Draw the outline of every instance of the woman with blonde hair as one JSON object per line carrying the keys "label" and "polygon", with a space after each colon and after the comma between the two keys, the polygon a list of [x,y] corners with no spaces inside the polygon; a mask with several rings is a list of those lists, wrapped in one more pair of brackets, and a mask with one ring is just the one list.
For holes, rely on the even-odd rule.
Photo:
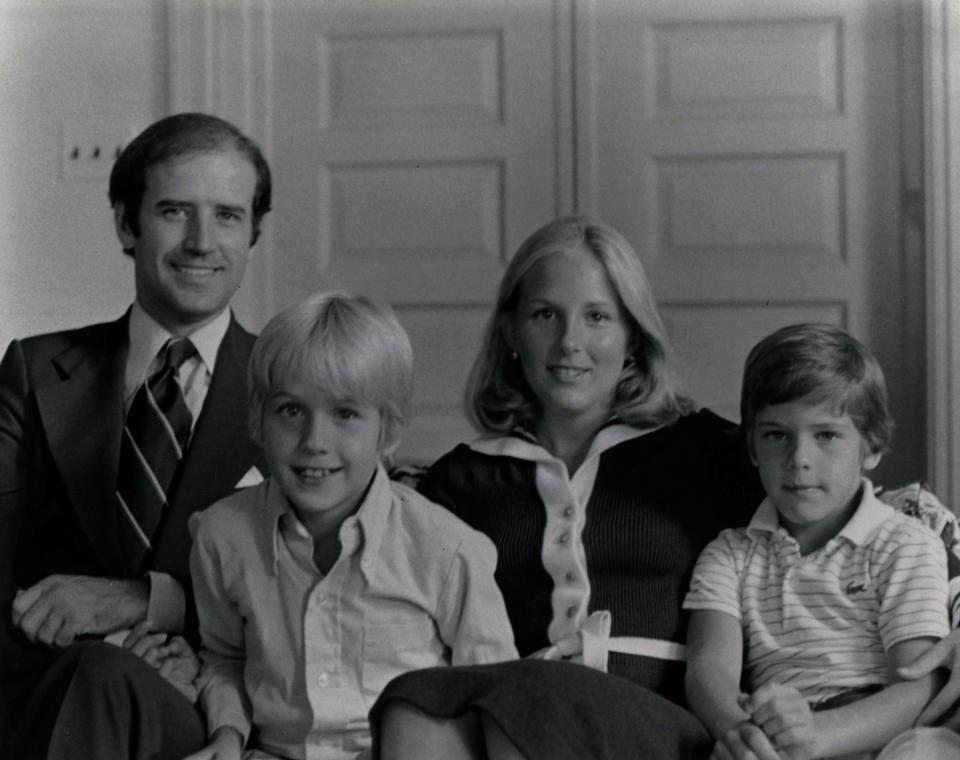
{"label": "woman with blonde hair", "polygon": [[496,579],[504,595],[521,660],[488,666],[423,670],[401,676],[389,685],[371,714],[379,730],[377,751],[382,758],[519,758],[553,760],[691,758],[708,755],[712,744],[703,726],[682,708],[684,622],[680,603],[699,550],[724,527],[744,524],[763,497],[736,426],[705,410],[698,411],[676,390],[671,349],[641,262],[627,241],[608,225],[573,216],[555,221],[535,232],[522,245],[507,268],[466,393],[467,413],[484,436],[471,445],[461,444],[432,466],[420,485],[422,492],[489,536],[499,551]]}

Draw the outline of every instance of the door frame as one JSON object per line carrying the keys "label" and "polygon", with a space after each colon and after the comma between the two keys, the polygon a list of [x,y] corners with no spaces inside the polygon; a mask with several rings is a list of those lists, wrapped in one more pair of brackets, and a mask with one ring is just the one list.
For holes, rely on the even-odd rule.
{"label": "door frame", "polygon": [[960,505],[960,480],[957,463],[960,456],[960,406],[957,402],[960,391],[960,155],[960,9],[960,5],[950,0],[923,0],[922,34],[924,123],[925,210],[927,405],[927,477],[934,490],[949,507]]}
{"label": "door frame", "polygon": [[[272,105],[269,64],[272,59],[269,4],[260,0],[166,0],[168,107],[170,113],[200,111],[217,115],[233,123],[258,143],[270,163],[274,114]],[[232,307],[246,327],[258,331],[275,311],[272,295],[275,243],[268,213],[247,268],[244,284],[232,301]]]}

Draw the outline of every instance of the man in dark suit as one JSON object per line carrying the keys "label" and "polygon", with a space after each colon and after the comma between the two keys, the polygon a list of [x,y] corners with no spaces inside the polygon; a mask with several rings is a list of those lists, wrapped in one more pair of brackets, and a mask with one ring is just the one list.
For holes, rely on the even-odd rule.
{"label": "man in dark suit", "polygon": [[241,283],[271,197],[270,171],[258,147],[231,124],[204,114],[179,114],[154,123],[127,146],[112,169],[109,193],[119,240],[134,262],[136,300],[117,321],[12,341],[0,366],[0,537],[5,577],[0,585],[0,704],[5,714],[3,741],[16,726],[12,747],[19,757],[177,757],[203,744],[204,726],[186,695],[195,658],[176,633],[196,642],[196,618],[188,574],[188,517],[240,486],[257,481],[256,450],[246,433],[246,363],[255,338],[236,323],[227,305]]}

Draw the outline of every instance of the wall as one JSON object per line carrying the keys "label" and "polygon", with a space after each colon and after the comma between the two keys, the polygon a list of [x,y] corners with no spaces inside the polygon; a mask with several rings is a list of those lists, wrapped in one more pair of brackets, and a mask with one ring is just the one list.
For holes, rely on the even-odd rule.
{"label": "wall", "polygon": [[[231,38],[210,50],[202,23],[177,27],[173,37],[188,43],[174,62],[167,60],[168,23],[179,14],[205,20],[209,4],[187,0],[0,0],[0,147],[0,351],[15,336],[116,317],[132,299],[131,263],[119,251],[106,198],[106,176],[65,180],[61,164],[62,134],[110,138],[131,135],[167,111],[174,93],[184,89],[167,80],[168,72],[190,72],[193,58],[203,67],[230,54],[235,42],[253,35],[248,26],[226,26]],[[899,382],[893,394],[899,417],[897,448],[885,464],[884,482],[916,477],[923,471],[922,424],[918,410],[923,406],[923,361],[892,363]],[[260,114],[262,81],[271,72],[252,57],[237,67],[213,67],[231,83],[220,92],[224,103],[243,102],[244,115]],[[272,279],[262,271],[263,255],[252,265],[245,291],[237,300],[241,317],[254,328],[262,321],[262,304]],[[922,325],[923,297],[919,267],[912,267],[904,279],[908,297],[899,300],[912,325]],[[221,7],[247,9],[244,18],[255,17],[259,2],[231,2]],[[235,88],[245,81],[241,73],[254,83],[249,99],[237,98]],[[578,168],[587,179],[599,163],[595,155]],[[583,0],[573,7],[610,8],[604,2]],[[912,80],[900,82],[904,92],[916,91]],[[268,223],[265,247],[269,252],[272,224]],[[906,136],[918,131],[914,125],[903,125]],[[919,6],[904,1],[900,8],[916,10]],[[343,4],[343,8],[363,7],[361,1]],[[269,150],[271,141],[253,130]],[[898,310],[889,310],[894,321],[902,316]],[[228,114],[249,129],[247,120]],[[338,6],[329,0],[318,9]],[[300,227],[283,224],[284,231]]]}
{"label": "wall", "polygon": [[63,179],[61,167],[61,136],[111,139],[130,136],[164,113],[166,102],[166,20],[163,0],[0,0],[0,197],[0,351],[13,337],[117,317],[132,298],[132,264],[122,253],[113,230],[112,217],[106,195],[107,177]]}

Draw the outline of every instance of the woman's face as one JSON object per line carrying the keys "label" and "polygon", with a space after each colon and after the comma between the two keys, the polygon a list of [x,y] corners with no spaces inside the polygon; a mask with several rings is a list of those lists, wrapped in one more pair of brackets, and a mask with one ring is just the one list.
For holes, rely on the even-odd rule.
{"label": "woman's face", "polygon": [[520,281],[518,306],[507,326],[506,336],[513,350],[517,352],[526,379],[540,404],[546,418],[595,417],[602,421],[611,411],[617,385],[627,358],[631,339],[627,316],[603,267],[593,256],[577,251],[552,253],[534,264]]}

